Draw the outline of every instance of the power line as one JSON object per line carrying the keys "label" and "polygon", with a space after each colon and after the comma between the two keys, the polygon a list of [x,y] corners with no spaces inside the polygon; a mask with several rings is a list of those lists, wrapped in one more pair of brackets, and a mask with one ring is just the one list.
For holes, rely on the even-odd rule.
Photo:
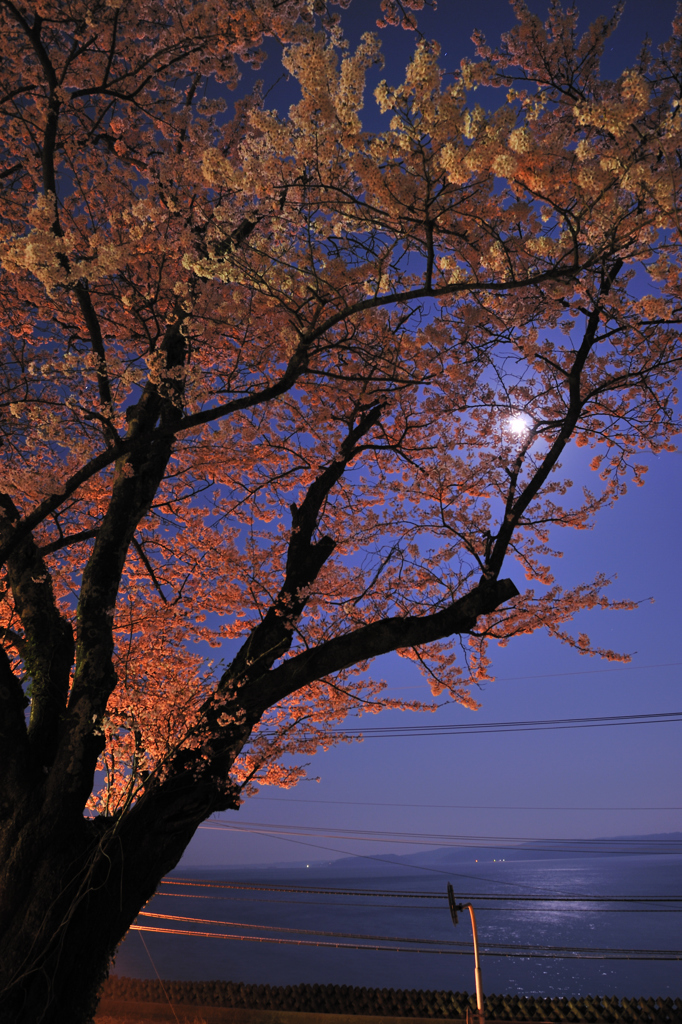
{"label": "power line", "polygon": [[682,806],[638,806],[634,807],[614,806],[549,806],[503,805],[490,805],[472,804],[464,805],[413,803],[397,802],[353,801],[316,799],[288,797],[267,797],[258,792],[258,802],[265,800],[285,804],[292,802],[300,802],[309,804],[414,808],[441,809],[503,810],[574,811],[673,811],[682,810]]}
{"label": "power line", "polygon": [[[129,927],[132,930],[193,937],[217,938],[273,944],[282,944],[302,946],[329,947],[338,949],[365,950],[396,952],[430,953],[454,955],[470,955],[468,950],[448,950],[362,945],[308,940],[300,940],[271,937],[233,934],[164,928],[152,926],[142,926],[134,924]],[[503,956],[510,956],[514,954],[499,954]]]}
{"label": "power line", "polygon": [[[282,944],[312,947],[324,947],[340,949],[411,953],[429,953],[439,955],[471,955],[470,950],[458,949],[440,949],[400,946],[395,947],[308,940],[287,939],[276,937],[232,934],[165,928],[153,926],[132,924],[129,930],[193,937],[212,938],[273,944]],[[678,961],[682,959],[682,952],[672,951],[666,955],[643,955],[631,953],[612,955],[590,955],[566,953],[538,952],[493,952],[486,952],[486,956],[498,958],[596,960]],[[649,953],[645,949],[642,954]]]}
{"label": "power line", "polygon": [[[205,919],[144,911],[140,911],[139,915],[158,919],[209,925],[218,925],[267,931],[274,931],[286,933],[367,940],[393,942],[421,943],[429,945],[460,947],[471,949],[471,943],[463,941],[427,939],[418,939],[402,937],[346,933],[279,926],[210,919]],[[513,948],[517,948],[516,943]]]}
{"label": "power line", "polygon": [[[288,900],[253,897],[205,895],[201,894],[157,891],[154,896],[169,898],[183,898],[195,900],[204,900],[270,904],[294,906],[322,906],[346,909],[367,908],[387,910],[398,910],[402,912],[406,909],[413,911],[424,911],[431,913],[439,911],[440,907],[371,903],[354,903],[349,907],[339,903],[320,900]],[[590,908],[589,913],[682,913],[682,906],[671,908],[656,907],[632,908],[608,908],[596,907]],[[525,907],[521,910],[512,909],[505,907],[478,907],[476,912],[502,912],[506,914],[510,912],[526,914],[531,913],[547,914],[547,907]],[[583,912],[581,907],[576,908],[570,907],[552,908],[552,913],[559,911],[569,913]],[[508,900],[512,897],[499,897]],[[521,896],[514,899],[521,900]],[[648,897],[645,902],[650,902]],[[472,899],[478,899],[475,895]]]}
{"label": "power line", "polygon": [[[484,893],[473,897],[478,901],[500,901],[506,905],[510,902],[525,903],[523,913],[529,912],[528,902],[541,902],[544,906],[542,912],[546,912],[546,903],[580,904],[574,908],[567,906],[559,907],[563,911],[581,910],[584,903],[591,904],[590,913],[609,912],[593,904],[615,903],[632,905],[632,909],[611,912],[681,912],[682,908],[669,909],[670,904],[682,903],[682,896],[610,896],[606,897],[559,892],[555,889],[553,893],[518,894],[514,896]],[[438,893],[427,893],[410,890],[390,890],[342,889],[331,887],[303,887],[284,884],[272,885],[233,883],[214,881],[201,882],[167,877],[164,881],[171,884],[194,888],[221,889],[262,892],[280,892],[285,894],[366,897],[388,898],[402,900],[408,899],[445,901],[445,897]],[[441,873],[453,878],[490,882],[521,889],[519,884],[502,880],[471,876],[451,871]],[[415,909],[413,904],[401,904],[406,909]],[[165,896],[174,894],[161,891],[158,895]],[[358,904],[354,902],[347,909],[354,909]],[[189,898],[194,894],[182,893]]]}
{"label": "power line", "polygon": [[514,721],[475,724],[459,723],[428,725],[383,726],[358,728],[342,728],[331,731],[332,735],[369,738],[394,738],[404,736],[469,735],[536,731],[553,731],[583,728],[598,728],[631,725],[667,724],[682,721],[682,711],[616,716],[599,716],[580,718]]}
{"label": "power line", "polygon": [[274,834],[278,830],[298,829],[295,834],[316,835],[334,832],[338,837],[359,836],[398,837],[407,841],[413,838],[427,838],[431,840],[455,840],[461,843],[470,843],[475,844],[491,842],[537,843],[541,842],[572,845],[580,849],[589,848],[598,849],[615,845],[630,847],[673,847],[682,851],[682,832],[678,838],[639,837],[598,837],[586,839],[539,837],[433,834],[421,832],[406,832],[360,829],[346,829],[330,826],[267,823],[228,821],[216,821],[214,827],[230,830],[253,827],[261,829],[272,829]]}
{"label": "power line", "polygon": [[[160,884],[202,888],[212,888],[256,892],[276,892],[312,895],[326,895],[429,900],[439,900],[447,905],[447,896],[442,893],[428,893],[412,890],[387,890],[338,888],[329,886],[305,886],[228,882],[212,880],[201,881],[166,876]],[[521,894],[511,895],[495,893],[472,894],[473,899],[479,900],[512,902],[521,901],[600,903],[682,902],[682,895],[658,896],[629,896],[610,895],[606,896],[574,894],[569,895],[543,894]]]}
{"label": "power line", "polygon": [[[188,923],[234,927],[294,934],[373,941],[405,943],[464,948],[471,951],[471,943],[467,941],[374,935],[317,930],[301,928],[199,918],[141,911],[139,915],[156,919]],[[569,946],[531,945],[516,943],[506,943],[491,941],[482,941],[481,945],[484,950],[496,949],[553,952],[613,953],[638,955],[643,954],[655,954],[672,955],[682,958],[682,951],[634,948],[609,948]]]}
{"label": "power line", "polygon": [[[682,899],[674,897],[649,897],[638,899],[615,899],[611,901],[600,898],[588,899],[578,897],[574,900],[552,897],[542,898],[510,896],[488,897],[470,893],[468,898],[477,904],[477,912],[487,911],[516,912],[525,914],[531,912],[544,913],[554,913],[558,910],[574,913],[682,913]],[[358,903],[351,904],[318,900],[290,900],[237,897],[158,891],[152,899],[159,897],[218,901],[243,902],[250,905],[256,903],[302,907],[315,906],[333,907],[337,910],[376,909],[386,910],[438,912],[445,906],[424,906],[409,904]],[[522,908],[505,906],[478,906],[479,902],[492,900],[505,904],[511,902],[524,904]],[[625,908],[601,907],[604,902],[625,903],[632,905]],[[535,899],[542,904],[539,908],[525,905]],[[548,902],[569,905],[547,907]],[[676,906],[661,906],[662,903]]]}
{"label": "power line", "polygon": [[[664,668],[681,666],[682,662],[674,662],[672,663],[663,663],[643,665],[621,665],[617,667],[605,669],[606,668],[586,670],[586,669],[557,673],[544,673],[529,675],[522,675],[507,677],[495,677],[495,682],[517,681],[552,678],[561,678],[580,675],[595,674],[601,674]],[[468,682],[473,683],[477,682],[475,679]]]}
{"label": "power line", "polygon": [[[335,839],[351,839],[358,842],[384,842],[394,844],[421,845],[441,847],[499,849],[521,852],[561,852],[578,853],[594,851],[604,854],[671,854],[682,853],[682,836],[678,839],[656,839],[646,840],[619,838],[574,839],[545,837],[467,836],[359,829],[345,829],[321,826],[293,825],[281,825],[272,823],[215,821],[212,825],[203,824],[200,828],[245,833],[256,832],[276,837],[280,835],[308,836]],[[533,843],[531,848],[519,847],[520,843]],[[548,846],[535,845],[544,843]]]}

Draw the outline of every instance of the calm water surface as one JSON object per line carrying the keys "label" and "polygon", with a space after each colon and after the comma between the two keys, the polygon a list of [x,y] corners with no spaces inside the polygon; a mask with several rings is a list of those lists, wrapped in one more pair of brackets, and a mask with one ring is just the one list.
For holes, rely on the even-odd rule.
{"label": "calm water surface", "polygon": [[[606,951],[614,949],[682,950],[682,903],[655,903],[655,897],[682,897],[682,856],[641,857],[457,864],[449,874],[459,900],[470,898],[476,909],[480,941],[535,946],[589,947]],[[225,980],[263,984],[327,983],[386,988],[473,990],[473,956],[341,949],[153,934],[130,932],[120,948],[112,973],[153,979],[156,969],[162,978],[181,980]],[[445,899],[430,900],[238,890],[161,886],[176,895],[157,895],[146,910],[230,923],[217,926],[139,918],[139,924],[318,941],[336,941],[329,938],[244,928],[253,925],[406,938],[471,941],[469,918],[463,914],[454,929]],[[643,962],[630,959],[540,959],[483,955],[482,964],[484,992],[551,996],[561,995],[682,996],[682,961]],[[448,877],[424,873],[344,878],[327,871],[215,870],[178,872],[178,877],[271,885],[323,887],[444,894]],[[476,893],[508,895],[651,896],[651,904],[477,901]]]}

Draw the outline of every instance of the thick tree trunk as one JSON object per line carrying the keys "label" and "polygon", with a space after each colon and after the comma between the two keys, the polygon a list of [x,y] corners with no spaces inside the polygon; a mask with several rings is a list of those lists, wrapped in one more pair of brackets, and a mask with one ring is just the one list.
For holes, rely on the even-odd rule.
{"label": "thick tree trunk", "polygon": [[73,821],[53,820],[46,814],[26,827],[10,858],[0,867],[0,1023],[5,1024],[83,1024],[91,1020],[114,953],[142,906],[150,899],[162,877],[177,864],[196,825],[163,834],[142,827],[144,822],[127,822],[118,832],[116,827],[102,828],[82,818],[75,828]]}

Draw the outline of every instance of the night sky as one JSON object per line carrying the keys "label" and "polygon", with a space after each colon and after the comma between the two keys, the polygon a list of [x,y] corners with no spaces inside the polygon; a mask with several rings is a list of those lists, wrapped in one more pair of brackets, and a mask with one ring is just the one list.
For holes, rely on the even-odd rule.
{"label": "night sky", "polygon": [[[371,738],[316,755],[309,767],[309,775],[321,777],[288,791],[265,787],[239,811],[220,815],[220,820],[258,829],[246,835],[204,826],[187,849],[182,866],[328,860],[344,854],[404,854],[430,847],[382,841],[370,842],[324,837],[270,838],[257,827],[271,823],[391,832],[563,839],[682,831],[680,723],[464,736]],[[490,648],[494,678],[474,694],[483,706],[476,713],[452,704],[431,715],[388,712],[353,723],[371,726],[491,722],[641,714],[681,710],[682,638],[680,623],[682,455],[651,456],[645,488],[632,487],[614,509],[603,512],[592,532],[556,531],[552,539],[565,557],[554,566],[557,581],[567,587],[602,572],[615,578],[608,596],[643,601],[636,611],[582,613],[571,626],[572,632],[587,632],[595,644],[633,655],[627,666],[585,657],[540,633],[511,642],[507,649]],[[456,68],[462,55],[474,53],[470,38],[473,28],[482,28],[491,44],[515,19],[505,0],[480,0],[479,4],[441,0],[438,13],[422,12],[419,28],[442,45],[442,66]],[[634,59],[647,32],[656,46],[668,36],[676,0],[630,0],[604,61],[603,74],[614,77]],[[428,687],[413,664],[391,655],[373,664],[373,674],[389,682],[389,693],[408,699],[429,698]],[[414,34],[392,29],[382,32],[386,69],[375,75],[396,82],[412,52]],[[355,0],[342,19],[351,42],[373,27],[379,0]],[[578,487],[591,481],[585,451],[569,450],[562,468]],[[277,84],[267,102],[282,109],[295,99],[291,84]],[[583,21],[611,12],[611,4],[582,0]],[[274,54],[258,75],[273,82],[281,72]],[[523,587],[523,571],[510,561],[504,572]],[[373,100],[368,92],[366,125],[373,128]],[[531,1],[530,8],[542,15],[547,5]],[[245,88],[257,76],[245,74]]]}

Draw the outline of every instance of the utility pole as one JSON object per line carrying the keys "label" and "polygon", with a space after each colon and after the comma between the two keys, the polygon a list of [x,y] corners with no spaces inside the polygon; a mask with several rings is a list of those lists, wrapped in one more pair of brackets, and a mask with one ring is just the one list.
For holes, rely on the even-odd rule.
{"label": "utility pole", "polygon": [[458,913],[468,908],[472,926],[475,966],[475,980],[478,1024],[484,1024],[484,1014],[482,984],[479,956],[477,928],[473,905],[467,903],[456,904],[453,886],[449,882],[447,886],[448,902],[454,926],[458,924]]}

